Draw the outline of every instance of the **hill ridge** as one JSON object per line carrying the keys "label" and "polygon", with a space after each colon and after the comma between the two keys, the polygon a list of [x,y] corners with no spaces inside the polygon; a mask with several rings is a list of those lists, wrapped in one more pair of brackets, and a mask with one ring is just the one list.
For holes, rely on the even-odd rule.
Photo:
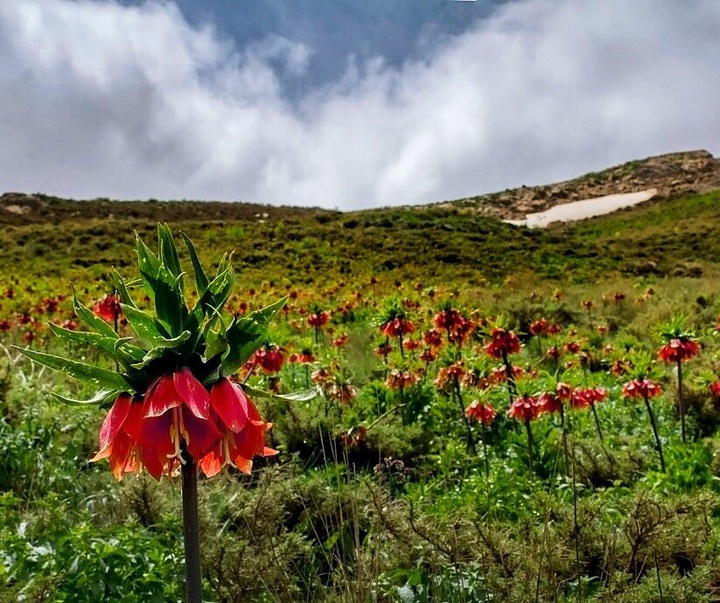
{"label": "hill ridge", "polygon": [[[694,193],[703,193],[720,188],[720,160],[704,149],[669,153],[631,161],[554,184],[527,186],[466,198],[425,205],[405,205],[403,209],[457,208],[463,211],[500,219],[523,219],[526,214],[540,212],[561,204],[613,194],[637,192],[651,188],[659,190],[655,199],[672,199]],[[275,220],[334,215],[345,213],[354,215],[381,210],[385,211],[397,208],[377,208],[344,212],[313,207],[262,204],[237,201],[233,202],[185,200],[167,201],[115,201],[105,198],[89,200],[74,200],[38,193],[33,194],[8,192],[0,195],[0,224],[15,225],[95,219],[128,218],[166,220],[172,212],[172,220]]]}

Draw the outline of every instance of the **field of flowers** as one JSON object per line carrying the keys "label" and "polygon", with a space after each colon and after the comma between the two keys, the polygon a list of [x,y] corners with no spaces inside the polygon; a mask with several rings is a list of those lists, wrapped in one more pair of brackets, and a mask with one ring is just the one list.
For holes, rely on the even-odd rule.
{"label": "field of flowers", "polygon": [[[616,274],[588,283],[507,276],[494,282],[444,273],[441,260],[426,282],[364,265],[357,273],[340,263],[319,283],[309,283],[301,271],[281,279],[239,278],[224,307],[226,320],[240,320],[286,297],[258,348],[234,373],[233,381],[243,385],[269,428],[265,444],[277,452],[229,467],[199,484],[204,601],[605,601],[720,601],[720,447],[715,436],[720,423],[720,284],[709,263],[696,277]],[[109,274],[68,265],[65,257],[48,279],[5,273],[0,298],[0,601],[180,601],[185,591],[179,482],[148,465],[140,472],[97,439],[108,407],[66,403],[91,398],[96,390],[41,366],[21,353],[50,353],[114,370],[114,361],[81,335],[100,320],[121,338],[143,339]],[[115,258],[139,312],[153,309],[153,301],[135,286],[136,268],[124,258]],[[58,283],[72,275],[79,303]],[[192,307],[198,297],[190,275],[186,293]],[[222,248],[203,251],[218,266]],[[191,276],[191,258],[180,256]],[[207,462],[206,475],[221,469]]]}

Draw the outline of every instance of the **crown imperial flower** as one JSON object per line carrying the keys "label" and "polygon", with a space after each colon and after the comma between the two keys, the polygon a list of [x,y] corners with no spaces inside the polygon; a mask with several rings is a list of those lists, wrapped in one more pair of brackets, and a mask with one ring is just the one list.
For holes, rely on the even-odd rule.
{"label": "crown imperial flower", "polygon": [[[99,450],[92,460],[108,459],[114,476],[120,480],[124,473],[145,469],[156,479],[178,473],[181,466],[192,460],[207,476],[214,475],[229,464],[249,473],[254,456],[266,456],[277,453],[264,445],[264,434],[272,426],[265,422],[241,385],[230,378],[252,358],[267,372],[275,372],[283,362],[281,352],[274,348],[261,348],[271,319],[284,306],[286,299],[241,317],[226,318],[221,314],[232,293],[235,277],[228,254],[223,258],[214,277],[205,274],[192,241],[183,236],[194,270],[197,299],[191,307],[186,302],[184,276],[171,230],[165,225],[158,225],[158,254],[153,253],[138,236],[136,242],[140,283],[155,312],[143,310],[133,300],[128,283],[114,270],[113,279],[117,295],[104,297],[92,310],[73,298],[74,313],[94,331],[82,331],[49,324],[53,333],[65,341],[93,346],[108,355],[118,368],[117,372],[71,359],[26,349],[20,351],[35,361],[102,388],[92,400],[74,401],[58,396],[62,401],[78,404],[99,404],[109,409],[99,433]],[[121,312],[135,337],[119,337],[112,324]]]}

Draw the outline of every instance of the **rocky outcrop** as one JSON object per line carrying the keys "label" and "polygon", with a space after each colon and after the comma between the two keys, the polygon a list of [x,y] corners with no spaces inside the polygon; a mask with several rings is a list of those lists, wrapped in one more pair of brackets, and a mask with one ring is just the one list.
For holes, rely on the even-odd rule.
{"label": "rocky outcrop", "polygon": [[565,203],[624,193],[633,193],[655,188],[659,192],[655,198],[675,198],[692,193],[700,193],[720,188],[720,160],[703,150],[666,154],[629,162],[598,172],[587,174],[575,179],[546,186],[525,187],[461,200],[457,202],[464,209],[503,219],[522,219],[527,214],[541,212]]}

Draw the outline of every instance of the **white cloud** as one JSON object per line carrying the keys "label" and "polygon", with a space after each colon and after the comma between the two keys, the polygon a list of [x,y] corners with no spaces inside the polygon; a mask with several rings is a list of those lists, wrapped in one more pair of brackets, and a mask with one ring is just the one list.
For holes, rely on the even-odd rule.
{"label": "white cloud", "polygon": [[138,8],[85,0],[20,0],[0,3],[0,190],[36,191],[81,198],[200,198],[353,207],[441,200],[533,183],[549,182],[622,161],[668,151],[697,148],[720,149],[720,78],[716,77],[720,56],[720,4],[715,0],[668,2],[664,0],[527,0],[509,4],[462,36],[443,40],[424,61],[408,61],[399,68],[388,67],[380,57],[362,65],[350,57],[344,80],[291,102],[282,88],[289,79],[302,77],[318,58],[304,45],[271,34],[261,43],[240,49],[209,28],[193,29],[171,3],[148,3]]}

